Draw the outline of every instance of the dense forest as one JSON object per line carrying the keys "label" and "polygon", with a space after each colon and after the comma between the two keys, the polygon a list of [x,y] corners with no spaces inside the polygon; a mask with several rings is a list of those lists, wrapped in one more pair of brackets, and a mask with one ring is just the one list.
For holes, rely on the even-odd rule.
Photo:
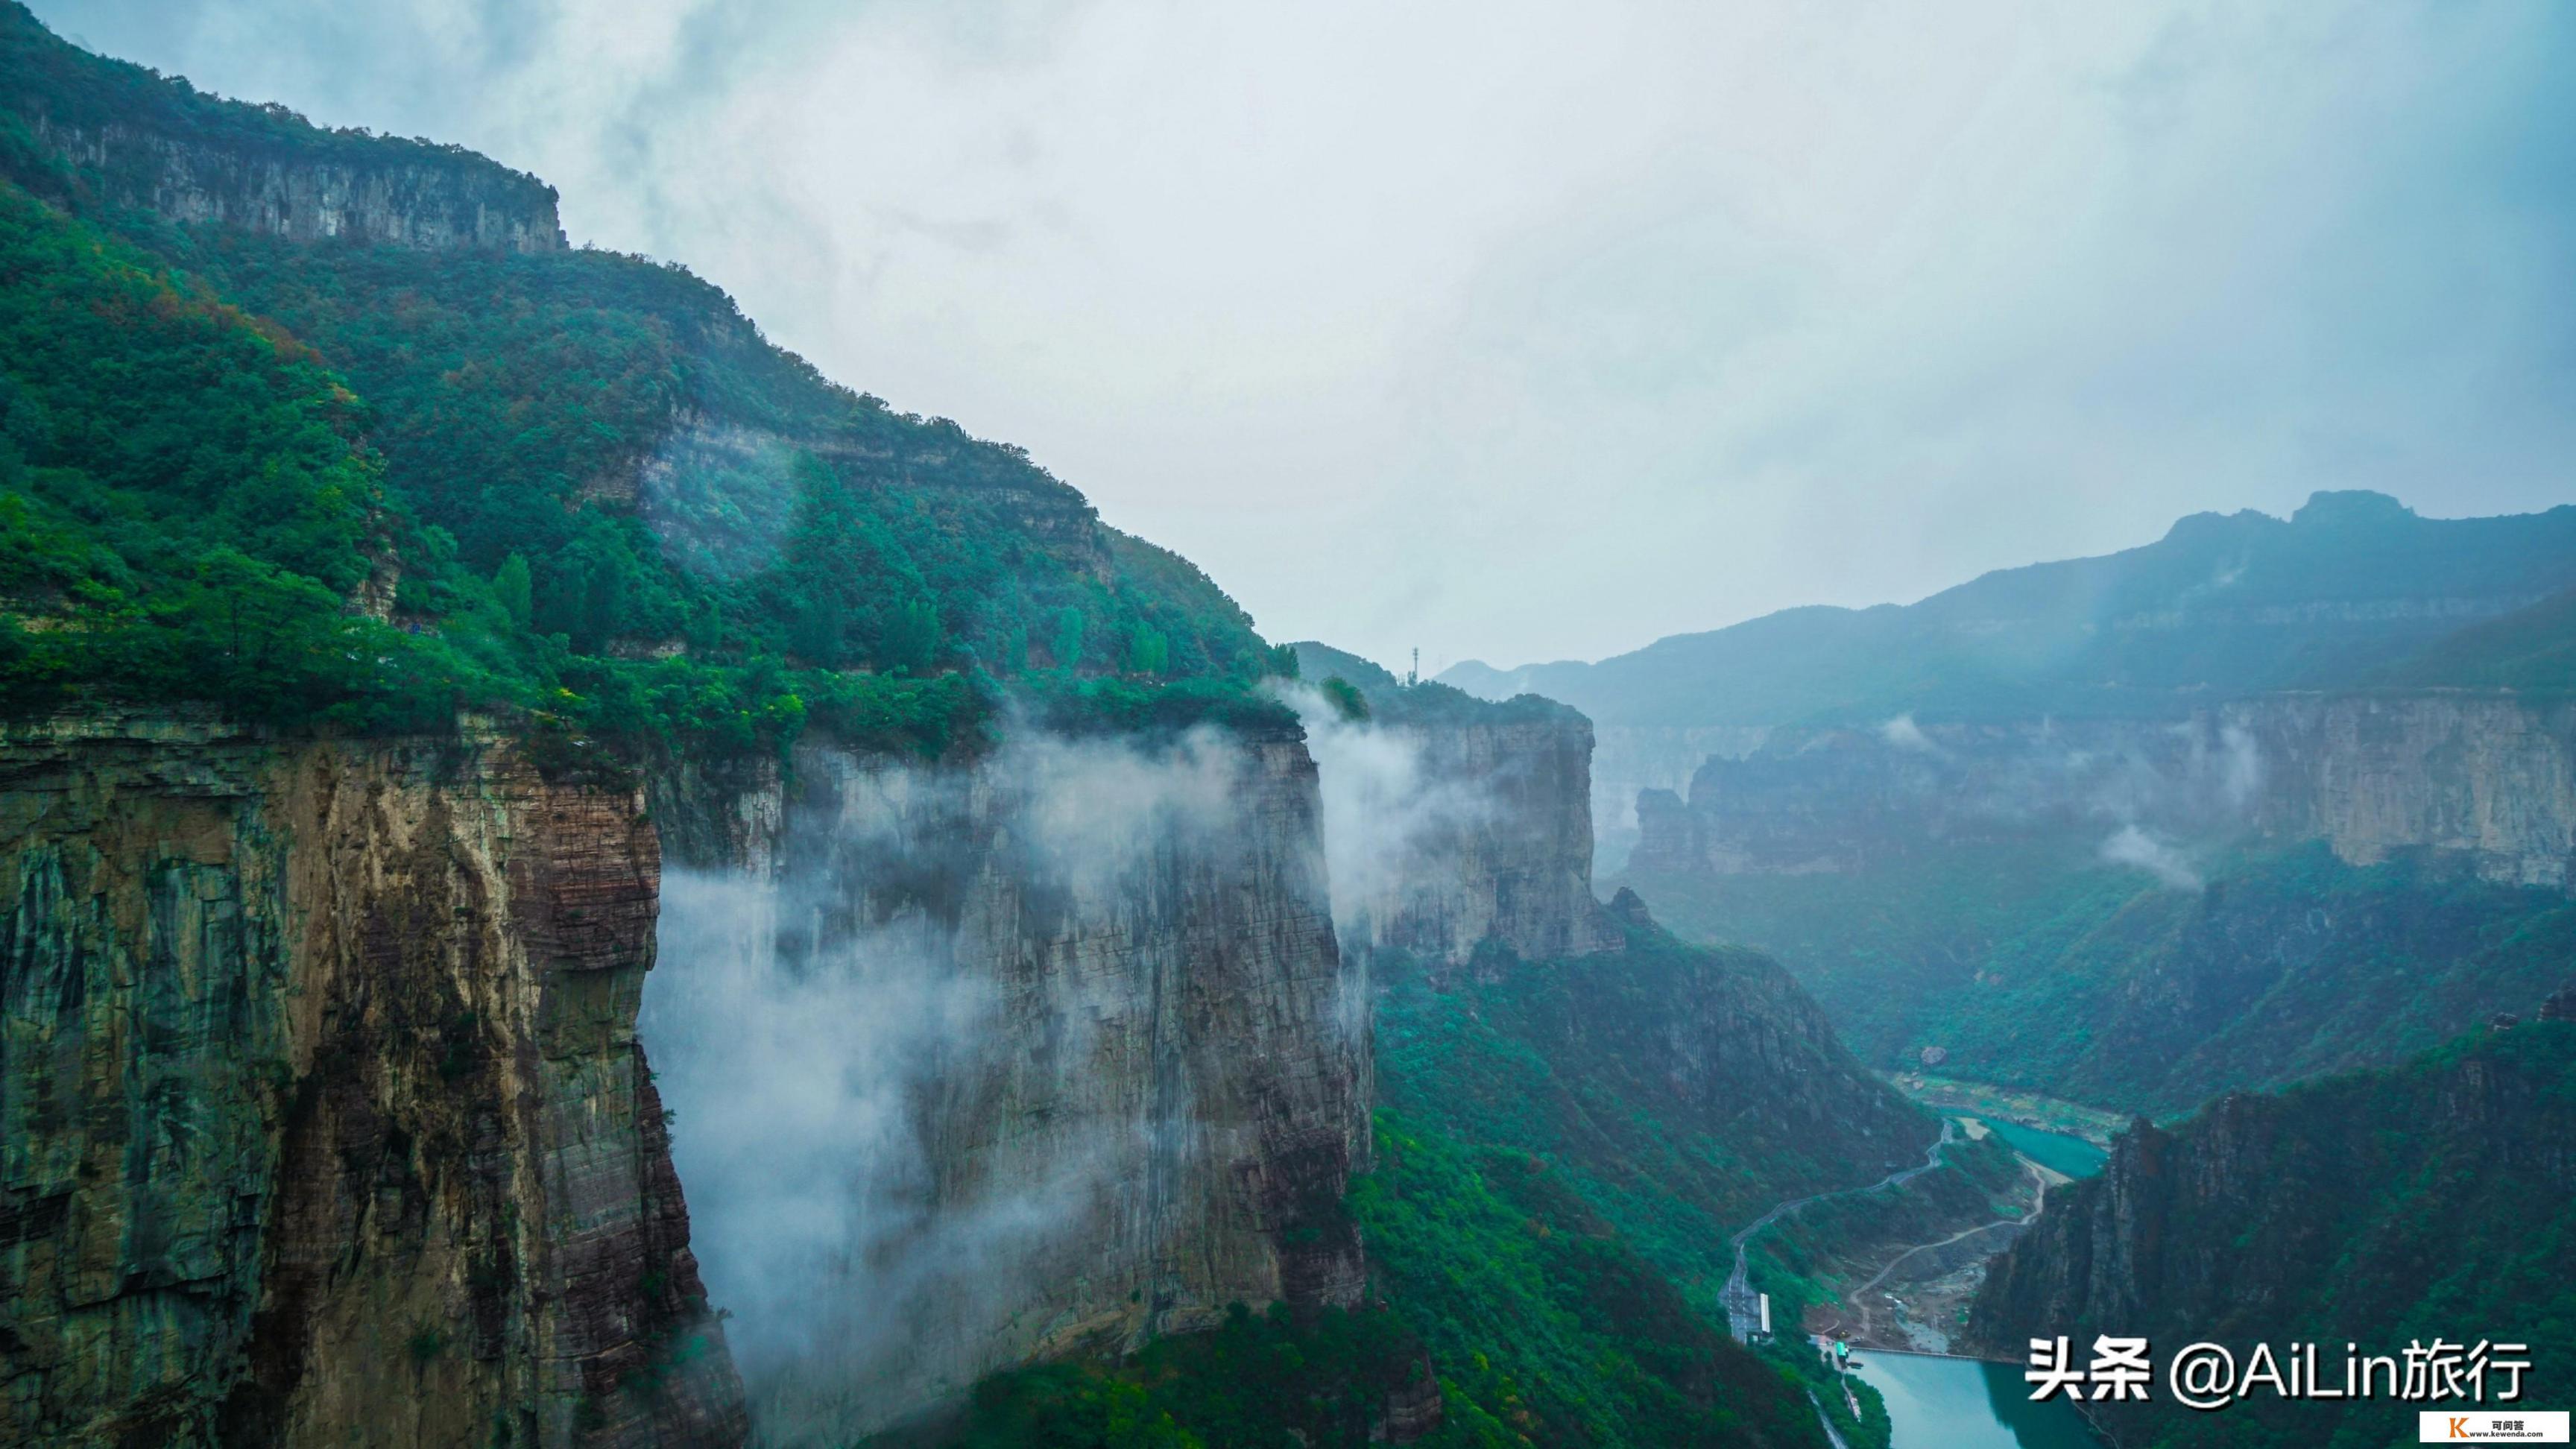
{"label": "dense forest", "polygon": [[2478,1000],[2534,1000],[2556,984],[2576,943],[2576,910],[2562,890],[2488,882],[2441,859],[2406,856],[2366,867],[2340,862],[2323,843],[2242,842],[2203,861],[2207,889],[2183,891],[2098,857],[2089,838],[1960,843],[1860,875],[1638,876],[1669,921],[1691,936],[1754,943],[1787,961],[1864,1059],[1884,1067],[1912,1065],[1927,1046],[1943,1050],[1946,1074],[2040,1091],[2125,1111],[2182,1112],[2228,1087],[2275,1085],[2388,1058],[2438,1042]]}
{"label": "dense forest", "polygon": [[543,730],[717,750],[776,749],[812,721],[863,744],[935,754],[974,739],[1013,696],[1059,719],[1128,723],[1236,711],[1278,721],[1245,687],[1293,661],[1264,645],[1241,610],[1186,560],[1102,526],[1086,502],[1019,452],[840,387],[765,340],[723,294],[679,268],[608,252],[297,241],[211,224],[179,224],[122,201],[132,178],[66,161],[35,130],[149,110],[173,133],[318,156],[408,154],[422,164],[491,172],[500,187],[544,188],[457,150],[319,130],[278,108],[240,105],[62,45],[14,3],[0,10],[0,178],[0,328],[0,604],[0,707],[23,714],[83,701],[207,705],[248,724],[358,731],[443,729],[462,712],[500,712]]}
{"label": "dense forest", "polygon": [[[2274,1095],[2232,1094],[2169,1131],[2141,1122],[2119,1140],[2105,1174],[2070,1187],[2019,1245],[1997,1262],[1975,1309],[1975,1330],[1992,1345],[2033,1333],[2146,1335],[2160,1345],[2216,1340],[2249,1355],[2254,1343],[2358,1344],[2361,1355],[2396,1355],[2410,1343],[2521,1343],[2534,1370],[2525,1388],[2548,1385],[2576,1350],[2576,1280],[2571,1280],[2570,1166],[2565,1145],[2576,1138],[2576,1020],[2529,1020],[2477,1030],[2394,1068],[2312,1081]],[[2417,1407],[2383,1391],[2373,1401],[2284,1401],[2264,1390],[2217,1413],[2187,1410],[2166,1399],[2119,1412],[2119,1442],[2168,1449],[2224,1445],[2255,1449],[2413,1442]],[[2338,1353],[2320,1350],[2330,1384],[2342,1381]],[[2558,1015],[2576,1008],[2573,993],[2559,998]]]}

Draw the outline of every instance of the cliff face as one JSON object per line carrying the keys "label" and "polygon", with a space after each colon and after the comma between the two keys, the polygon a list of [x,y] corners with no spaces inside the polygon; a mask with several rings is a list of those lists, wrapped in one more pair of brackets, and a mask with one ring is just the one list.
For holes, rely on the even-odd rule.
{"label": "cliff face", "polygon": [[2576,848],[2576,706],[2465,692],[2275,695],[2229,703],[2181,721],[2050,721],[1919,726],[1903,718],[1874,730],[1833,730],[1784,735],[1742,760],[1710,759],[1694,777],[1687,802],[1667,791],[1644,791],[1637,804],[1641,838],[1630,864],[1641,871],[1721,875],[1852,872],[1950,846],[2130,824],[2177,836],[2215,838],[2255,830],[2281,841],[2324,839],[2347,864],[2373,865],[2410,850],[2461,860],[2491,882],[2566,887]]}
{"label": "cliff face", "polygon": [[[693,877],[670,895],[665,966],[645,1023],[684,1119],[680,1141],[718,1301],[731,1306],[768,1438],[837,1442],[961,1391],[980,1375],[1039,1357],[1211,1325],[1230,1301],[1350,1304],[1364,1285],[1358,1242],[1339,1205],[1347,1176],[1368,1152],[1365,1011],[1330,924],[1315,766],[1297,740],[1198,734],[1159,747],[1025,740],[970,768],[927,769],[800,747],[765,874],[734,868]],[[780,1102],[802,1103],[795,1131],[782,1131]]]}
{"label": "cliff face", "polygon": [[652,946],[659,849],[631,790],[549,782],[512,750],[450,743],[272,746],[183,725],[113,720],[13,733],[0,752],[0,1300],[8,1438],[159,1442],[399,1443],[734,1444],[746,1431],[738,1384],[700,1286],[657,1097],[631,1026]]}
{"label": "cliff face", "polygon": [[1314,641],[1294,643],[1301,678],[1319,685],[1338,679],[1359,692],[1367,717],[1352,720],[1318,688],[1289,691],[1322,766],[1335,902],[1346,948],[1389,947],[1443,966],[1463,965],[1489,943],[1531,960],[1619,950],[1625,940],[1592,896],[1594,731],[1585,716],[1554,701],[1528,695],[1493,704],[1436,682],[1408,685],[1368,660]]}
{"label": "cliff face", "polygon": [[1638,871],[1719,875],[1853,873],[1953,846],[2131,824],[2184,833],[2237,828],[2263,779],[2258,744],[2239,718],[2204,714],[2183,720],[2025,721],[1920,725],[1903,715],[1874,728],[1783,732],[1743,759],[1711,758],[1694,774],[1687,803],[1669,791],[1643,791],[1636,805],[1641,837],[1629,864]]}
{"label": "cliff face", "polygon": [[1591,894],[1590,725],[1571,710],[1516,720],[1394,721],[1379,728],[1414,754],[1411,790],[1376,828],[1399,832],[1376,867],[1359,872],[1339,903],[1345,919],[1363,918],[1368,942],[1455,966],[1467,963],[1482,944],[1499,945],[1526,959],[1546,959],[1619,949],[1624,942]]}
{"label": "cliff face", "polygon": [[[2535,1377],[2524,1385],[2530,1402],[2547,1402],[2569,1383],[2565,1293],[2563,1260],[2541,1245],[2565,1241],[2576,1170],[2576,1022],[2546,1019],[2470,1036],[2394,1070],[2327,1080],[2280,1096],[2231,1094],[2170,1132],[2142,1120],[2119,1138],[2103,1174],[2051,1192],[2047,1212],[1993,1266],[1972,1310],[1970,1334],[1988,1348],[2017,1357],[2029,1338],[2068,1335],[2081,1344],[2098,1332],[2151,1336],[2163,1352],[2201,1338],[2246,1348],[2259,1340],[2356,1341],[2363,1356],[2396,1354],[2409,1339],[2529,1341]],[[2263,1416],[2260,1400],[2207,1417],[2160,1401],[2114,1422],[2127,1442],[2224,1442],[2209,1424]],[[2328,1441],[2345,1406],[2305,1401],[2273,1426],[2302,1442]],[[2416,1405],[2350,1409],[2386,1416],[2389,1433],[2347,1428],[2353,1443],[2407,1437]],[[2320,1355],[2329,1385],[2343,1378],[2335,1355]],[[2561,995],[2558,1014],[2576,1007],[2576,995]]]}
{"label": "cliff face", "polygon": [[2325,839],[2347,863],[2375,864],[2402,850],[2425,850],[2468,860],[2486,880],[2567,888],[2576,851],[2576,704],[2526,702],[2507,695],[2442,692],[2410,695],[2287,696],[2229,706],[2225,715],[2248,735],[2267,767],[2258,820],[2273,835]]}
{"label": "cliff face", "polygon": [[345,159],[321,159],[251,137],[220,134],[172,134],[114,121],[60,115],[39,105],[24,115],[36,140],[114,206],[148,210],[182,223],[212,223],[301,242],[345,239],[437,249],[479,248],[526,253],[564,249],[554,190],[535,179],[474,156],[391,142],[382,153],[354,153]]}
{"label": "cliff face", "polygon": [[1771,731],[1763,726],[1695,726],[1609,725],[1596,723],[1592,769],[1593,833],[1605,871],[1623,864],[1638,835],[1637,800],[1645,790],[1685,791],[1698,768],[1711,758],[1740,759],[1761,747]]}

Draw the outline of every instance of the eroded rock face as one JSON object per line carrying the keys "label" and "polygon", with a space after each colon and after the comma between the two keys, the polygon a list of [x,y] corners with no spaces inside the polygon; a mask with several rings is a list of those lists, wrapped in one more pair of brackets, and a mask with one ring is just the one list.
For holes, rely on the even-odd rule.
{"label": "eroded rock face", "polygon": [[1710,758],[1693,779],[1687,800],[1667,790],[1641,791],[1636,806],[1641,838],[1629,862],[1637,871],[1728,875],[1853,872],[1956,844],[2137,824],[2170,836],[2209,839],[2256,830],[2282,840],[2324,839],[2347,863],[2370,866],[2412,849],[2464,859],[2489,881],[2567,887],[2576,853],[2576,706],[2523,700],[2506,693],[2445,692],[2272,695],[2226,703],[2182,719],[1922,725],[1900,719],[1876,728],[1783,733],[1744,759]]}
{"label": "eroded rock face", "polygon": [[632,789],[549,782],[507,747],[450,742],[271,745],[167,721],[102,720],[13,732],[0,747],[0,1334],[8,1436],[33,1441],[328,1443],[737,1444],[746,1428],[738,1381],[700,1285],[657,1096],[631,1025],[653,949],[659,849]]}
{"label": "eroded rock face", "polygon": [[2272,834],[2323,838],[2348,863],[2372,865],[2410,848],[2463,856],[2488,880],[2566,888],[2576,856],[2576,706],[2525,701],[2506,695],[2445,692],[2413,695],[2284,696],[2228,707],[2228,716],[2253,737],[2267,768],[2260,821]]}
{"label": "eroded rock face", "polygon": [[438,249],[473,248],[527,253],[564,249],[553,188],[479,157],[416,145],[416,156],[394,155],[396,144],[340,162],[316,161],[282,146],[266,147],[223,136],[194,137],[37,111],[30,126],[40,141],[94,181],[114,205],[150,210],[182,223],[212,223],[296,241],[344,239]]}
{"label": "eroded rock face", "polygon": [[[2564,1268],[2541,1247],[2562,1235],[2576,1166],[2576,1030],[2559,1020],[2473,1034],[2394,1069],[2325,1079],[2279,1095],[2231,1092],[2170,1130],[2140,1119],[2118,1138],[2102,1174],[2050,1192],[2046,1211],[1993,1267],[1970,1312],[1975,1347],[2019,1359],[2031,1338],[2066,1335],[2083,1347],[2098,1333],[2150,1337],[2164,1353],[2198,1340],[2228,1344],[2245,1365],[2256,1343],[2320,1342],[2324,1382],[2342,1382],[2337,1345],[2356,1342],[2362,1355],[2396,1355],[2411,1338],[2527,1340],[2539,1375],[2567,1349],[2545,1306],[2563,1293]],[[2388,1403],[2280,1402],[2263,1393],[2224,1412],[2263,1423],[2280,1442],[2399,1442],[2412,1433],[2417,1403]],[[2138,1443],[2194,1416],[2162,1395],[2155,1404],[2111,1407],[2111,1429]]]}
{"label": "eroded rock face", "polygon": [[1628,865],[1641,872],[1731,875],[1854,873],[1957,845],[2138,824],[2182,835],[2242,830],[2262,779],[2259,747],[2237,720],[2205,712],[2181,719],[1918,724],[1904,715],[1876,726],[1776,732],[1765,746],[1740,759],[1709,758],[1693,776],[1687,800],[1668,790],[1643,790],[1635,803],[1641,836]]}
{"label": "eroded rock face", "polygon": [[[1368,1152],[1365,1006],[1330,925],[1315,766],[1298,739],[1203,734],[1161,744],[1022,740],[971,766],[925,767],[802,744],[778,806],[779,839],[749,844],[751,862],[675,879],[665,920],[666,957],[644,1025],[681,1115],[679,1160],[691,1183],[716,1300],[732,1311],[765,1440],[835,1443],[941,1401],[985,1374],[1034,1359],[1213,1325],[1231,1302],[1353,1304],[1365,1283],[1358,1241],[1339,1204],[1349,1174]],[[758,819],[763,812],[721,804],[709,818]]]}
{"label": "eroded rock face", "polygon": [[1501,722],[1393,721],[1379,727],[1417,749],[1422,804],[1407,811],[1385,867],[1362,873],[1364,889],[1340,904],[1346,919],[1363,919],[1371,942],[1455,966],[1467,964],[1482,945],[1501,946],[1526,959],[1551,959],[1619,949],[1624,941],[1591,893],[1590,725],[1567,709],[1545,718]]}
{"label": "eroded rock face", "polygon": [[1594,833],[1597,840],[1631,840],[1638,826],[1634,807],[1641,790],[1685,791],[1698,767],[1711,758],[1740,759],[1761,747],[1771,731],[1768,726],[1688,726],[1594,724],[1596,744],[1591,764]]}

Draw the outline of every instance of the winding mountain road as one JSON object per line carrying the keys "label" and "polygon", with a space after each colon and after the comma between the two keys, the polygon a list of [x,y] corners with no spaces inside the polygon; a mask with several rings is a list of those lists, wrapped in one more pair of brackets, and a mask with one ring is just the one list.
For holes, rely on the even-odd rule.
{"label": "winding mountain road", "polygon": [[2047,1177],[2025,1158],[2023,1164],[2026,1179],[2036,1189],[2036,1201],[2031,1213],[2023,1217],[2000,1219],[1970,1227],[1941,1240],[1914,1245],[1890,1260],[1868,1281],[1845,1296],[1859,1318],[1859,1328],[1848,1336],[1853,1342],[1876,1341],[1872,1316],[1871,1296],[1898,1266],[1920,1253],[1948,1246],[1970,1237],[2004,1228],[2025,1229],[2045,1211]]}
{"label": "winding mountain road", "polygon": [[1760,1327],[1759,1296],[1748,1285],[1747,1245],[1752,1237],[1778,1220],[1822,1199],[1899,1185],[1939,1166],[1941,1149],[1956,1139],[1956,1124],[1946,1116],[1941,1119],[1941,1130],[1921,1165],[1903,1169],[1865,1187],[1819,1193],[1781,1203],[1730,1238],[1734,1256],[1733,1270],[1721,1296],[1733,1336],[1741,1343]]}

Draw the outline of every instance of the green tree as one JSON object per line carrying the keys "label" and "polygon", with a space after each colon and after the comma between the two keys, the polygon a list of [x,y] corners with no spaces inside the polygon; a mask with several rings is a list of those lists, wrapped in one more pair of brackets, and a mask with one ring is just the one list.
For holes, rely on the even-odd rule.
{"label": "green tree", "polygon": [[523,630],[533,622],[533,598],[530,568],[524,556],[515,552],[507,557],[496,572],[493,579],[494,592],[512,623]]}
{"label": "green tree", "polygon": [[1078,607],[1067,606],[1059,613],[1053,651],[1056,667],[1070,672],[1079,668],[1084,650],[1085,620],[1083,613]]}
{"label": "green tree", "polygon": [[942,630],[935,605],[926,599],[916,599],[898,606],[889,617],[883,634],[880,663],[883,667],[918,675],[928,673],[938,654],[942,638]]}
{"label": "green tree", "polygon": [[1342,719],[1362,722],[1370,717],[1370,709],[1366,699],[1358,687],[1336,674],[1322,682],[1320,690]]}
{"label": "green tree", "polygon": [[1160,676],[1168,672],[1170,655],[1170,638],[1159,631],[1140,623],[1130,633],[1127,654],[1127,668],[1130,673],[1148,676]]}

